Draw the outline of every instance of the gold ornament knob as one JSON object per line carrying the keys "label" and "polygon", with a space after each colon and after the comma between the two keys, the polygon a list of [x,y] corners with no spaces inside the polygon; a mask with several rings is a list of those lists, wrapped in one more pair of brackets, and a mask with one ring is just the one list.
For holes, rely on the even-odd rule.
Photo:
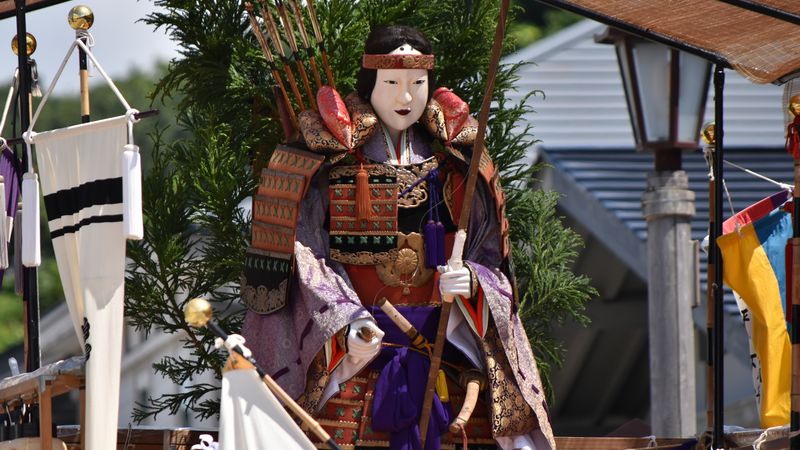
{"label": "gold ornament knob", "polygon": [[[26,52],[27,56],[32,55],[36,51],[37,45],[37,41],[35,37],[30,33],[26,33]],[[14,54],[18,56],[18,35],[15,35],[11,43],[11,47]]]}
{"label": "gold ornament knob", "polygon": [[795,95],[790,98],[789,103],[787,106],[788,109],[795,117],[800,116],[800,95]]}
{"label": "gold ornament knob", "polygon": [[715,145],[715,122],[709,122],[704,125],[702,133],[702,138],[704,142],[708,145]]}
{"label": "gold ornament knob", "polygon": [[211,304],[205,298],[196,298],[189,301],[186,305],[184,311],[184,317],[186,321],[190,326],[198,328],[204,327],[213,316],[213,312]]}
{"label": "gold ornament knob", "polygon": [[75,30],[87,30],[91,28],[94,22],[94,15],[92,10],[88,6],[82,5],[77,5],[70,10],[68,14],[68,22],[70,27]]}

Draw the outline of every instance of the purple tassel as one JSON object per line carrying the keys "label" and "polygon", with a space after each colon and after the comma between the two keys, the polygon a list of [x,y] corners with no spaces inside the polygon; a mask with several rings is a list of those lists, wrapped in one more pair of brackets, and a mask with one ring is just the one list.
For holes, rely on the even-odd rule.
{"label": "purple tassel", "polygon": [[[436,268],[439,263],[439,231],[437,225],[433,220],[429,220],[424,227],[425,262],[427,268]],[[443,226],[441,226],[441,222],[437,223],[441,228],[442,239],[443,239],[444,231]]]}
{"label": "purple tassel", "polygon": [[436,265],[442,266],[446,264],[445,251],[445,230],[444,226],[440,220],[435,223],[436,238],[437,246],[437,261]]}
{"label": "purple tassel", "polygon": [[426,267],[433,268],[445,264],[445,232],[444,227],[440,219],[438,211],[439,201],[438,170],[434,169],[427,176],[429,191],[429,208],[428,215],[429,219],[424,228],[424,235],[426,250]]}

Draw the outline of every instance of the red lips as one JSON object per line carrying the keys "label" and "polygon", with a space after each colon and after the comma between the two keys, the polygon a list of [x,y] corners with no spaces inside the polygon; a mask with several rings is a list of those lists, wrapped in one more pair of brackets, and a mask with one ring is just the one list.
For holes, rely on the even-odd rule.
{"label": "red lips", "polygon": [[408,115],[411,111],[411,109],[401,109],[399,110],[395,110],[396,113],[402,116]]}

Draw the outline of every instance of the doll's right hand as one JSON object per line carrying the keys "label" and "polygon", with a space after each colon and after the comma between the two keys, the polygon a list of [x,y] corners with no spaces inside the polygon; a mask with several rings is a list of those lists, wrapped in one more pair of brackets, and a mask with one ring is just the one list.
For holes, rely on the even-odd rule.
{"label": "doll's right hand", "polygon": [[352,359],[357,360],[372,359],[380,350],[382,340],[384,333],[376,324],[372,319],[357,319],[348,326],[347,339],[347,353]]}

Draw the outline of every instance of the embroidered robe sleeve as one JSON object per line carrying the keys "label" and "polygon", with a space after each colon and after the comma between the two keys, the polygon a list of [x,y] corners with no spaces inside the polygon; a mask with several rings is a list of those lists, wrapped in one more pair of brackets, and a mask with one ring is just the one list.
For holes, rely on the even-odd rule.
{"label": "embroidered robe sleeve", "polygon": [[327,170],[323,169],[315,177],[306,196],[301,203],[294,250],[295,264],[287,306],[273,313],[264,316],[248,310],[242,332],[256,358],[270,375],[294,398],[298,398],[304,391],[309,367],[328,341],[338,332],[354,320],[372,317],[360,303],[341,266],[328,258],[328,235],[324,226],[328,207],[327,190]]}
{"label": "embroidered robe sleeve", "polygon": [[[498,443],[504,449],[517,448],[526,445],[538,449],[555,448],[554,436],[550,424],[546,401],[537,365],[525,331],[513,305],[514,299],[508,276],[500,269],[502,258],[499,248],[500,238],[500,225],[494,206],[494,201],[484,183],[478,182],[468,233],[468,241],[464,253],[464,260],[476,276],[479,285],[476,297],[460,303],[459,311],[470,325],[481,361],[480,368],[486,373],[489,380],[489,396],[493,433]],[[455,333],[451,336],[450,329],[458,327],[458,313],[454,307],[451,311],[451,320],[455,319],[455,325],[448,327],[448,339],[458,346],[454,341]],[[521,397],[526,405],[521,405],[516,399]],[[467,303],[471,304],[472,311],[465,307]],[[474,313],[474,318],[470,318],[470,312]]]}

